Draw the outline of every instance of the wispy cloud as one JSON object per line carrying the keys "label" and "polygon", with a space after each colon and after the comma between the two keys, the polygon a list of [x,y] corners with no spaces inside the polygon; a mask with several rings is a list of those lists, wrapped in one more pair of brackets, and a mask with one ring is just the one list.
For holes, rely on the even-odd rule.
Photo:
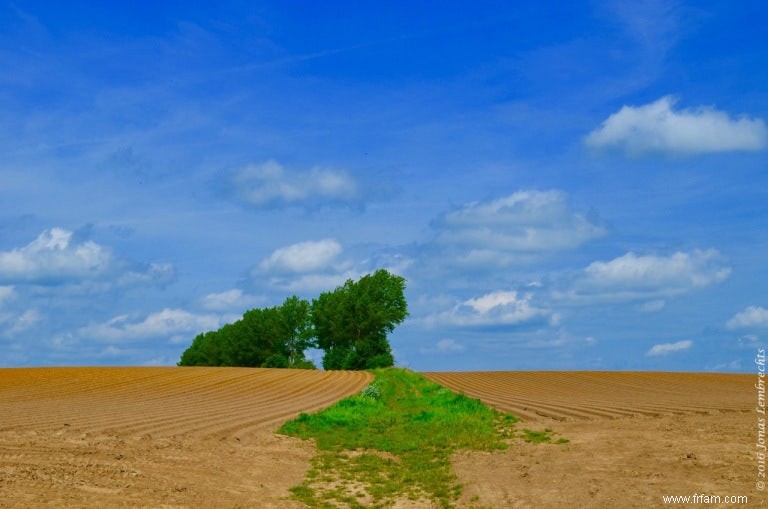
{"label": "wispy cloud", "polygon": [[693,154],[714,152],[763,150],[768,144],[768,129],[762,119],[743,116],[733,119],[728,114],[711,107],[702,106],[694,109],[672,110],[677,100],[671,96],[665,96],[654,102],[643,106],[623,106],[618,112],[611,115],[584,139],[588,146],[596,148],[619,148],[630,154],[638,154],[652,152],[663,152],[679,154]]}
{"label": "wispy cloud", "polygon": [[202,314],[196,314],[180,309],[165,308],[161,311],[147,315],[143,320],[132,320],[129,315],[120,315],[113,318],[104,323],[94,324],[81,328],[78,332],[79,336],[90,338],[101,341],[133,341],[151,338],[171,338],[179,334],[192,335],[210,330],[217,329],[221,323],[220,318],[214,315]]}
{"label": "wispy cloud", "polygon": [[25,311],[17,316],[10,315],[7,320],[3,320],[3,318],[0,314],[0,323],[4,323],[7,327],[2,334],[7,337],[12,337],[18,334],[34,327],[43,321],[44,317],[40,312],[35,309],[30,309]]}
{"label": "wispy cloud", "polygon": [[768,309],[758,306],[750,306],[738,313],[726,322],[726,327],[730,329],[749,328],[764,328],[768,327]]}
{"label": "wispy cloud", "polygon": [[422,348],[419,351],[424,354],[456,354],[466,350],[465,346],[454,340],[455,339],[446,338],[438,341],[434,346]]}
{"label": "wispy cloud", "polygon": [[674,343],[663,343],[655,345],[645,353],[648,356],[662,356],[687,350],[691,348],[694,343],[690,340],[684,340]]}
{"label": "wispy cloud", "polygon": [[620,22],[627,37],[639,44],[646,52],[659,59],[676,43],[681,33],[681,19],[677,2],[657,0],[616,0],[601,3],[600,7]]}
{"label": "wispy cloud", "polygon": [[259,208],[276,208],[289,206],[310,207],[322,205],[350,205],[359,206],[362,198],[358,182],[345,172],[333,169],[313,168],[307,171],[289,171],[275,161],[271,160],[264,163],[248,165],[232,177],[234,192],[241,202]]}
{"label": "wispy cloud", "polygon": [[203,308],[207,310],[216,311],[227,311],[238,310],[252,307],[257,305],[263,303],[264,299],[260,297],[249,295],[238,289],[232,289],[223,292],[206,294],[200,301]]}
{"label": "wispy cloud", "polygon": [[642,304],[637,307],[638,310],[644,312],[649,313],[661,311],[666,305],[666,301],[662,299],[658,299],[656,300],[649,301]]}
{"label": "wispy cloud", "polygon": [[6,301],[10,300],[14,295],[15,291],[13,286],[0,286],[0,306]]}
{"label": "wispy cloud", "polygon": [[351,269],[342,271],[313,274],[304,274],[294,278],[274,279],[270,282],[274,286],[292,292],[303,294],[314,294],[320,292],[329,291],[341,285],[349,279],[355,280],[364,275],[365,273]]}

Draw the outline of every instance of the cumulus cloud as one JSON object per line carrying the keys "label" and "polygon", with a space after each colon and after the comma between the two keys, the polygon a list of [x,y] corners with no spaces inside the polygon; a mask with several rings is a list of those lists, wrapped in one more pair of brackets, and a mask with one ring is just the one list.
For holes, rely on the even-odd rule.
{"label": "cumulus cloud", "polygon": [[750,306],[738,313],[726,322],[726,327],[730,329],[749,328],[768,328],[768,309],[757,306]]}
{"label": "cumulus cloud", "polygon": [[259,264],[259,269],[263,271],[270,271],[300,273],[313,272],[327,268],[342,252],[342,246],[332,238],[318,241],[308,241],[295,244],[275,250],[270,256]]}
{"label": "cumulus cloud", "polygon": [[726,113],[710,107],[699,107],[694,109],[672,110],[677,100],[671,96],[665,96],[652,103],[638,107],[624,106],[616,113],[609,116],[600,127],[591,132],[585,139],[586,145],[597,148],[618,148],[632,154],[651,152],[664,152],[686,154],[732,151],[752,151],[764,149],[768,144],[768,130],[763,119],[752,119],[746,116],[732,118]]}
{"label": "cumulus cloud", "polygon": [[140,321],[131,320],[130,315],[119,315],[104,323],[90,325],[79,329],[79,335],[103,341],[127,341],[163,337],[170,338],[179,334],[193,335],[203,332],[216,329],[221,325],[219,317],[212,315],[197,315],[181,309],[166,308],[159,312],[150,314]]}
{"label": "cumulus cloud", "polygon": [[23,247],[0,253],[0,280],[11,282],[28,282],[43,283],[71,279],[95,279],[107,273],[113,261],[110,251],[91,241],[78,241],[73,238],[73,232],[60,228],[52,228],[41,233],[34,241]]}
{"label": "cumulus cloud", "polygon": [[[607,262],[599,261],[594,262],[584,269],[582,278],[575,283],[575,290],[568,295],[573,298],[600,295],[616,298],[645,298],[671,296],[683,293],[724,281],[731,274],[731,269],[722,265],[719,253],[713,249],[688,252],[677,252],[669,256],[639,255],[631,252]],[[663,302],[649,303],[643,310],[650,311],[661,309]]]}
{"label": "cumulus cloud", "polygon": [[313,168],[308,171],[289,171],[275,161],[271,160],[261,164],[247,166],[234,175],[232,184],[239,199],[243,202],[259,208],[290,206],[311,206],[326,203],[347,204],[347,205],[359,203],[361,193],[357,182],[345,172],[329,169]]}
{"label": "cumulus cloud", "polygon": [[656,344],[646,352],[646,356],[662,356],[690,349],[693,344],[692,340],[684,340],[680,342]]}
{"label": "cumulus cloud", "polygon": [[42,285],[51,285],[100,281],[108,281],[112,284],[120,286],[143,284],[166,284],[173,279],[175,273],[172,265],[162,264],[144,264],[133,262],[115,257],[111,250],[92,241],[80,238],[74,232],[61,228],[53,228],[44,231],[33,241],[25,246],[7,251],[0,252],[0,282],[23,283]]}
{"label": "cumulus cloud", "polygon": [[472,298],[456,304],[450,309],[440,313],[430,315],[423,321],[428,325],[451,325],[463,327],[510,326],[547,319],[557,320],[549,310],[537,307],[531,303],[532,295],[528,294],[521,295],[516,291],[495,291],[476,298]]}
{"label": "cumulus cloud", "polygon": [[582,214],[572,211],[568,205],[565,193],[553,190],[548,191],[522,190],[502,198],[483,202],[472,202],[442,216],[433,224],[437,230],[437,244],[444,248],[457,250],[458,262],[470,265],[503,265],[530,260],[531,256],[545,252],[572,249],[590,240],[605,235],[605,229]]}

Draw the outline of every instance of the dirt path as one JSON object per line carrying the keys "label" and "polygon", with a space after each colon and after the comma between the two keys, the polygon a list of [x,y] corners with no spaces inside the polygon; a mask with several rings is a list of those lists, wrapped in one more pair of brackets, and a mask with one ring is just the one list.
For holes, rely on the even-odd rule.
{"label": "dirt path", "polygon": [[317,410],[362,389],[372,378],[367,373],[225,368],[59,368],[51,369],[0,369],[0,507],[166,507],[171,508],[302,507],[285,499],[288,488],[302,481],[314,449],[311,444],[272,433],[280,423],[303,412]]}

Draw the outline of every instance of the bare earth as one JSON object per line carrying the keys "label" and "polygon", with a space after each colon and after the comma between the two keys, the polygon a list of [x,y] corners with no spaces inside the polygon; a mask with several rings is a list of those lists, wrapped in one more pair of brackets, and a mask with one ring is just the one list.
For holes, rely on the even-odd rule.
{"label": "bare earth", "polygon": [[[665,495],[702,495],[723,497],[720,503],[708,504],[704,498],[677,507],[767,507],[765,494],[757,489],[758,473],[757,447],[757,375],[667,373],[556,372],[478,372],[474,373],[426,373],[432,380],[525,418],[519,426],[535,430],[552,429],[571,441],[564,445],[539,445],[514,442],[508,451],[497,453],[461,452],[454,457],[454,469],[465,487],[461,502],[462,507],[525,508],[624,508],[675,507],[661,499]],[[747,495],[749,503],[725,504],[724,496]]]}
{"label": "bare earth", "polygon": [[314,451],[310,443],[273,434],[278,425],[302,412],[315,411],[362,389],[372,378],[369,373],[263,369],[215,368],[56,368],[48,369],[0,369],[0,508],[66,507],[243,508],[302,507],[286,499],[290,487],[302,481]]}
{"label": "bare earth", "polygon": [[[310,443],[273,434],[279,424],[303,411],[315,411],[362,389],[372,379],[368,373],[232,368],[43,368],[39,369],[0,369],[0,508],[68,507],[243,508],[289,508],[302,506],[287,499],[288,488],[302,481],[314,449]],[[525,418],[521,426],[536,430],[550,428],[571,441],[564,445],[513,443],[508,451],[497,453],[459,452],[454,458],[454,468],[465,488],[459,507],[524,508],[583,508],[666,507],[662,495],[749,496],[749,504],[686,504],[677,507],[762,507],[766,503],[757,487],[757,376],[668,373],[535,372],[485,372],[481,373],[428,373],[433,380]]]}

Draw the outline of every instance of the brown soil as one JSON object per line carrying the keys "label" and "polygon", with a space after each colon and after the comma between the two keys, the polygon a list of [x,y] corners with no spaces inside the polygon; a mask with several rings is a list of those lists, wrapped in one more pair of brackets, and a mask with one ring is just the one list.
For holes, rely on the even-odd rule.
{"label": "brown soil", "polygon": [[427,373],[428,378],[503,410],[515,413],[524,418],[518,427],[536,430],[551,429],[571,441],[564,445],[512,442],[509,450],[499,453],[460,452],[453,459],[454,468],[464,488],[460,506],[465,507],[518,508],[628,508],[673,507],[662,500],[664,495],[748,496],[747,504],[706,503],[704,498],[677,507],[768,507],[766,496],[755,487],[759,479],[756,442],[758,438],[757,375],[666,373],[556,372],[476,372],[472,373]]}
{"label": "brown soil", "polygon": [[273,434],[279,424],[303,412],[318,410],[362,389],[372,378],[369,373],[235,368],[43,368],[37,369],[0,369],[0,508],[67,507],[245,508],[302,507],[286,499],[288,488],[301,482],[314,452],[311,443]]}
{"label": "brown soil", "polygon": [[[301,482],[314,452],[311,443],[273,434],[279,424],[301,412],[320,409],[363,388],[372,379],[368,373],[226,368],[57,368],[49,369],[0,369],[0,508],[68,507],[247,508],[298,508],[302,505],[287,499],[288,488]],[[442,384],[525,418],[519,427],[541,430],[548,427],[571,441],[563,445],[512,442],[508,451],[493,453],[463,452],[454,455],[454,469],[465,487],[459,507],[522,508],[563,508],[664,507],[663,495],[748,495],[749,504],[687,504],[678,507],[760,507],[766,502],[758,490],[756,375],[564,372],[487,372],[483,373],[431,373],[426,375]]]}

